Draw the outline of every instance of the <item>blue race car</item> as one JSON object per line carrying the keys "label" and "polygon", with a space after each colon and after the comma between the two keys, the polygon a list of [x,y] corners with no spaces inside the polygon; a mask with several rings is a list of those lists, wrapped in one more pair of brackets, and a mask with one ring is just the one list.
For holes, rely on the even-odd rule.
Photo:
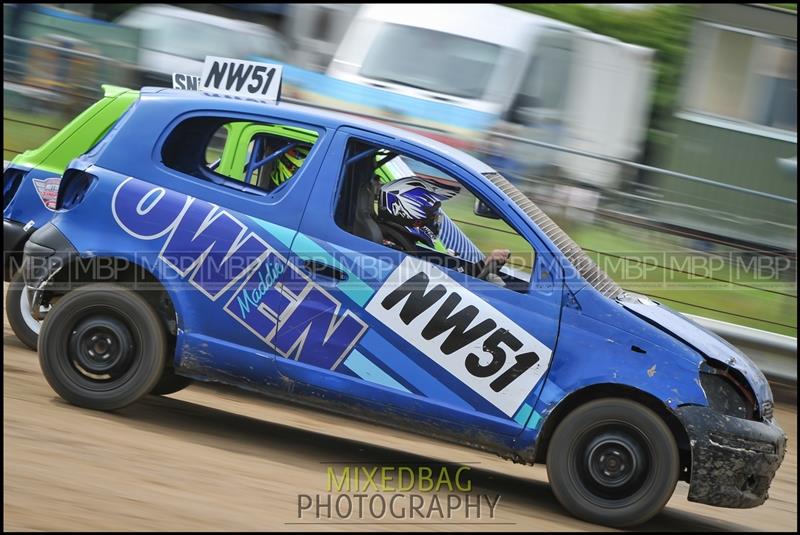
{"label": "blue race car", "polygon": [[[689,481],[689,500],[725,507],[753,507],[762,503],[785,452],[785,435],[772,417],[773,398],[765,377],[744,354],[678,313],[617,286],[545,214],[489,166],[455,149],[386,125],[284,103],[263,103],[191,91],[143,88],[138,100],[89,152],[72,161],[61,180],[53,220],[29,237],[22,266],[33,317],[44,317],[38,347],[43,374],[54,390],[69,402],[92,409],[115,410],[137,401],[167,376],[220,382],[487,450],[521,463],[546,463],[554,494],[570,513],[593,522],[622,527],[643,522],[663,509],[678,480]],[[281,127],[251,129],[243,179],[224,173],[216,156],[232,123]],[[315,133],[299,159],[292,130]],[[388,181],[380,170],[395,164],[401,170]]]}

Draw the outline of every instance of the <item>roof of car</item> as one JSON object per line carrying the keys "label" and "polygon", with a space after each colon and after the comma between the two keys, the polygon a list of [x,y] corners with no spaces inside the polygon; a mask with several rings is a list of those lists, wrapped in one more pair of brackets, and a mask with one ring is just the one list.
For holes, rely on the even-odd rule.
{"label": "roof of car", "polygon": [[445,144],[419,134],[385,124],[380,122],[342,113],[324,110],[309,106],[284,102],[277,103],[261,102],[233,97],[226,97],[206,92],[153,87],[144,87],[141,91],[142,100],[155,99],[174,99],[180,101],[183,106],[189,108],[215,109],[221,111],[232,111],[259,114],[267,113],[272,117],[310,123],[331,129],[346,126],[365,130],[423,146],[438,153],[459,164],[480,173],[495,172],[491,167],[466,153]]}

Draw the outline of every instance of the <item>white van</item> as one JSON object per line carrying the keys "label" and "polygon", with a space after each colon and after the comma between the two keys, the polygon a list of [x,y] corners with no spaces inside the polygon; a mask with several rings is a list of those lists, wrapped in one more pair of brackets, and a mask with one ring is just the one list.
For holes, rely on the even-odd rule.
{"label": "white van", "polygon": [[177,72],[200,76],[205,56],[211,55],[244,59],[253,55],[259,55],[281,61],[287,57],[287,46],[279,33],[263,25],[200,12],[171,5],[153,4],[143,4],[124,13],[116,22],[121,25],[141,29],[141,39],[138,63],[144,74],[143,84],[171,86],[171,74]]}
{"label": "white van", "polygon": [[[651,50],[592,33],[577,27],[519,10],[488,4],[408,4],[404,5],[370,5],[362,7],[344,37],[327,71],[331,77],[428,101],[434,101],[489,115],[492,128],[503,124],[514,135],[625,159],[637,157],[645,134],[649,108]],[[514,160],[523,172],[549,165],[556,166],[562,176],[603,187],[614,187],[621,175],[615,165],[525,145],[503,142],[498,150]],[[463,113],[440,114],[437,127],[458,131],[469,127],[460,123]]]}

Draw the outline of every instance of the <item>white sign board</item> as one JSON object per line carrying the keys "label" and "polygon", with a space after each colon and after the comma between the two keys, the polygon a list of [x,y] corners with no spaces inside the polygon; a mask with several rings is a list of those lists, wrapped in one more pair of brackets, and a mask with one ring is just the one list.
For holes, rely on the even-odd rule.
{"label": "white sign board", "polygon": [[504,413],[512,417],[547,370],[551,359],[551,349],[479,296],[459,284],[435,265],[408,256],[394,271],[368,303],[366,311]]}
{"label": "white sign board", "polygon": [[197,90],[199,87],[200,77],[186,74],[178,73],[173,73],[172,78],[172,86],[174,89],[191,90]]}
{"label": "white sign board", "polygon": [[278,65],[226,58],[207,56],[205,62],[203,72],[200,79],[199,90],[210,91],[221,94],[264,100],[277,101],[279,97],[282,70],[282,66]]}

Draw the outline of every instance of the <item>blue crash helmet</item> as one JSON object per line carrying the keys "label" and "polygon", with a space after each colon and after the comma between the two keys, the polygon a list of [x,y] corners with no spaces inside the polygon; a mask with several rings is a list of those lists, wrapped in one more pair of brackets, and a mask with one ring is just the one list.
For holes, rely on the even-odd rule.
{"label": "blue crash helmet", "polygon": [[459,193],[460,187],[456,185],[450,186],[433,182],[414,176],[393,181],[381,187],[378,214],[380,219],[400,225],[413,240],[421,242],[431,248],[435,247],[434,242],[439,234],[442,214],[441,207],[442,201],[449,199]]}

